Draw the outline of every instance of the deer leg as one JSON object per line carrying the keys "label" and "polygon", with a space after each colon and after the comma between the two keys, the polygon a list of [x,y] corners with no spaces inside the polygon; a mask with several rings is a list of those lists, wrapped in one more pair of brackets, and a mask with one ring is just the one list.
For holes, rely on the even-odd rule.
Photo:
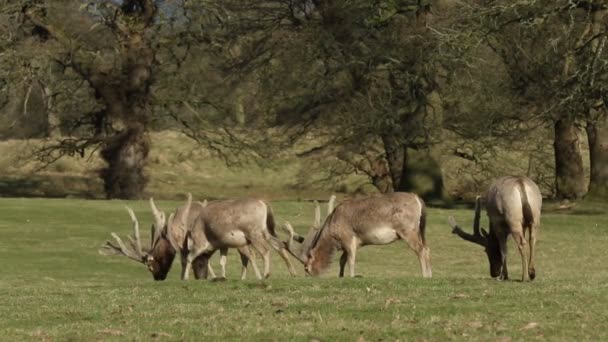
{"label": "deer leg", "polygon": [[534,261],[535,249],[536,239],[536,235],[537,227],[533,225],[529,229],[529,249],[530,251],[529,258],[528,273],[530,280],[534,280],[536,275]]}
{"label": "deer leg", "polygon": [[349,268],[350,277],[355,277],[355,264],[357,247],[357,241],[355,237],[354,236],[351,240],[349,245],[343,247],[344,251],[344,252],[347,256],[347,260]]}
{"label": "deer leg", "polygon": [[278,244],[275,240],[274,242],[274,237],[270,236],[268,240],[268,242],[273,249],[281,256],[288,268],[289,272],[291,276],[296,276],[296,271],[293,265],[290,260],[289,256],[286,250],[282,245],[283,245],[283,243],[279,241]]}
{"label": "deer leg", "polygon": [[189,271],[190,267],[188,267],[187,256],[182,254],[181,257],[181,265],[182,267],[181,280],[188,280],[189,278]]}
{"label": "deer leg", "polygon": [[526,276],[528,272],[528,261],[526,255],[526,242],[522,228],[513,232],[512,233],[513,237],[517,245],[522,261],[522,279],[521,277],[522,282],[526,280]]}
{"label": "deer leg", "polygon": [[251,264],[254,270],[256,277],[260,280],[262,279],[261,275],[255,261],[254,253],[252,253],[248,246],[245,246],[239,249],[244,256],[249,260],[251,261]]}
{"label": "deer leg", "polygon": [[289,257],[288,253],[285,248],[281,248],[277,250],[278,253],[282,258],[287,266],[289,272],[292,277],[294,277],[298,274],[297,273]]}
{"label": "deer leg", "polygon": [[420,263],[425,265],[424,269],[423,270],[423,277],[426,278],[432,278],[432,271],[430,253],[430,249],[425,245],[424,244],[422,250],[421,255],[421,259]]}
{"label": "deer leg", "polygon": [[254,240],[256,241],[251,241],[252,245],[256,252],[258,252],[262,257],[264,264],[264,272],[263,274],[264,278],[268,278],[270,275],[270,251],[266,246],[264,242],[266,240]]}
{"label": "deer leg", "polygon": [[498,243],[499,243],[500,252],[502,260],[502,269],[498,279],[501,280],[508,280],[507,259],[507,236],[504,234],[497,234]]}
{"label": "deer leg", "polygon": [[227,257],[228,249],[226,248],[221,248],[220,251],[220,261],[221,271],[221,275],[223,279],[226,279],[226,269]]}
{"label": "deer leg", "polygon": [[340,258],[340,267],[339,276],[340,278],[344,277],[344,272],[348,256],[346,252],[343,252]]}
{"label": "deer leg", "polygon": [[424,244],[420,235],[415,231],[408,231],[407,233],[397,232],[397,235],[408,244],[408,245],[415,253],[419,261],[420,266],[422,274],[424,278],[431,278],[432,274],[430,260],[430,251],[428,247]]}
{"label": "deer leg", "polygon": [[248,262],[249,264],[249,259],[241,249],[248,248],[247,246],[243,247],[240,247],[236,249],[239,251],[242,265],[241,280],[245,280],[246,278],[247,268]]}

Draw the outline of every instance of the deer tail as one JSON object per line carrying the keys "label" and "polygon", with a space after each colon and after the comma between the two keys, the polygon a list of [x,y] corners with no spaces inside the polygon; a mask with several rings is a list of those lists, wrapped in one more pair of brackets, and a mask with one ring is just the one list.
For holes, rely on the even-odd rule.
{"label": "deer tail", "polygon": [[274,215],[271,206],[267,203],[265,203],[267,208],[267,214],[266,223],[268,231],[273,237],[278,238],[278,236],[275,229],[276,225],[274,218]]}
{"label": "deer tail", "polygon": [[419,231],[420,237],[423,244],[426,245],[425,228],[426,230],[426,207],[425,203],[421,198],[417,197],[417,199],[420,205],[420,212]]}
{"label": "deer tail", "polygon": [[523,213],[523,217],[524,221],[523,223],[524,227],[531,227],[534,223],[534,216],[528,198],[524,181],[522,178],[519,178],[518,181],[520,188],[519,190],[521,199]]}

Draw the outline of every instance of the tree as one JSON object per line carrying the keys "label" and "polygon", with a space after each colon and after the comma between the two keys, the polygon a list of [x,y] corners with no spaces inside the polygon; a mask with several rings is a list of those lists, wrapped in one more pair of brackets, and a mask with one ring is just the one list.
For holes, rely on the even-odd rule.
{"label": "tree", "polygon": [[41,33],[58,44],[58,51],[51,51],[48,57],[61,66],[64,72],[68,69],[76,74],[94,91],[94,96],[102,106],[95,112],[81,113],[72,126],[71,133],[79,130],[80,136],[63,138],[39,151],[39,157],[51,162],[64,155],[84,154],[86,149],[97,147],[101,148],[100,155],[108,165],[100,172],[108,198],[134,198],[140,196],[147,182],[144,168],[150,144],[147,134],[151,113],[150,102],[150,88],[155,62],[153,43],[154,34],[153,29],[157,11],[154,1],[91,2],[84,4],[77,2],[60,3],[47,1],[22,1],[21,8],[24,21],[22,29]]}
{"label": "tree", "polygon": [[[283,127],[287,143],[292,143],[314,128],[320,142],[313,151],[325,150],[367,175],[382,191],[407,190],[408,149],[427,149],[434,141],[433,132],[440,118],[435,91],[437,87],[433,64],[437,55],[433,53],[434,36],[426,25],[431,19],[429,2],[423,1],[404,2],[400,1],[333,1],[325,2],[304,0],[287,2],[267,1],[265,6],[254,10],[267,14],[254,16],[255,20],[242,19],[254,8],[244,4],[232,7],[224,4],[224,9],[229,9],[232,20],[225,23],[230,31],[244,22],[257,25],[254,30],[260,35],[248,35],[252,40],[250,52],[241,49],[239,70],[255,70],[250,77],[262,85],[255,90],[256,99],[267,105],[265,112],[268,125]],[[267,61],[267,67],[248,69],[253,65],[260,65],[261,60]]]}
{"label": "tree", "polygon": [[[229,133],[221,130],[226,121],[223,117],[221,96],[226,87],[217,87],[222,80],[221,71],[213,66],[211,55],[220,48],[213,49],[211,35],[221,30],[216,24],[215,13],[204,8],[199,4],[180,0],[163,2],[150,0],[72,1],[21,0],[0,2],[2,11],[14,26],[13,31],[6,34],[13,49],[7,49],[6,57],[12,61],[27,60],[36,61],[18,67],[19,72],[30,75],[14,82],[29,90],[17,104],[32,103],[30,94],[41,94],[49,121],[48,134],[60,130],[62,134],[37,151],[35,157],[47,165],[65,156],[84,156],[97,150],[107,166],[99,172],[108,198],[140,198],[148,180],[145,169],[150,143],[149,131],[154,127],[177,127],[188,132],[196,132],[192,136],[219,152],[238,146]],[[192,130],[186,117],[206,124],[206,129]]]}
{"label": "tree", "polygon": [[521,1],[507,4],[490,1],[470,1],[469,8],[468,32],[472,33],[491,47],[502,59],[510,75],[513,87],[519,93],[522,106],[533,113],[536,118],[545,122],[553,128],[554,134],[555,166],[557,198],[580,199],[586,191],[578,127],[579,123],[588,121],[590,112],[597,113],[596,106],[606,107],[601,94],[605,94],[605,82],[596,81],[606,76],[605,52],[601,47],[606,33],[605,26],[599,29],[597,16],[605,11],[605,4],[592,1]]}

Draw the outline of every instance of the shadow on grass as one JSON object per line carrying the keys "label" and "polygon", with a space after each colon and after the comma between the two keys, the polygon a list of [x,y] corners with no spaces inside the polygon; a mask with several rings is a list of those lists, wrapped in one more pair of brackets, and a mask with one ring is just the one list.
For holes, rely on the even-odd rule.
{"label": "shadow on grass", "polygon": [[576,202],[566,202],[555,200],[545,200],[543,203],[543,212],[557,214],[561,214],[585,216],[593,216],[604,215],[608,213],[608,207],[605,202],[599,202],[584,200]]}
{"label": "shadow on grass", "polygon": [[10,176],[0,177],[0,197],[39,197],[58,198],[73,197],[93,199],[98,199],[103,198],[103,193],[100,188],[98,181],[89,177],[61,175],[34,175],[26,177],[12,177]]}

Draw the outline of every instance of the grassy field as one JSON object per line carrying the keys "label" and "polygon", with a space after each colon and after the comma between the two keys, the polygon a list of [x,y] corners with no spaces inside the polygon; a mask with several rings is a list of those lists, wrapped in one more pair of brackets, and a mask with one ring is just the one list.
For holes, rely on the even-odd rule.
{"label": "grassy field", "polygon": [[[278,255],[272,255],[272,277],[262,282],[251,279],[238,281],[240,264],[234,250],[229,256],[228,282],[179,281],[179,262],[175,265],[167,281],[155,283],[144,267],[123,257],[99,256],[97,249],[113,231],[125,236],[131,229],[124,205],[129,203],[135,210],[145,228],[152,222],[145,202],[27,199],[0,199],[0,260],[3,266],[0,280],[0,340],[12,341],[171,340],[268,340],[424,341],[466,340],[499,341],[532,340],[608,340],[608,269],[605,265],[608,242],[608,217],[600,208],[576,208],[568,213],[545,211],[538,249],[537,280],[526,283],[512,281],[500,282],[489,279],[487,260],[480,248],[452,236],[446,222],[447,215],[454,215],[463,223],[472,221],[472,213],[464,210],[430,209],[427,237],[431,247],[434,278],[422,280],[415,255],[401,242],[382,247],[366,247],[358,253],[357,273],[364,277],[351,279],[337,279],[337,263],[321,278],[304,277],[301,266],[298,278],[290,278]],[[274,209],[279,221],[288,220],[301,232],[312,219],[312,205],[307,202],[273,202]],[[520,276],[519,260],[510,241],[510,275],[515,279]],[[178,202],[159,202],[163,208],[174,208]]]}

